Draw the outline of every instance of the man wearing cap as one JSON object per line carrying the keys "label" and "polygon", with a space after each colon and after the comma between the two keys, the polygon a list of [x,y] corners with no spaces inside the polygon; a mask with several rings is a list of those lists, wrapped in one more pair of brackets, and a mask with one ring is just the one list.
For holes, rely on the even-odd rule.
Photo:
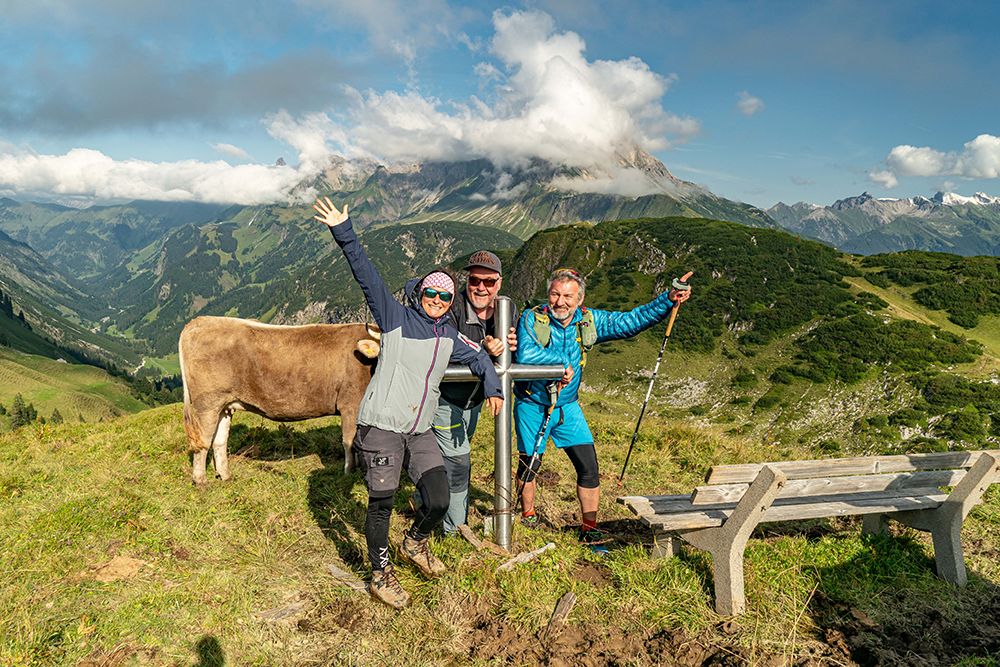
{"label": "man wearing cap", "polygon": [[[479,382],[453,382],[441,384],[441,394],[432,425],[445,463],[450,493],[449,508],[442,522],[446,535],[456,534],[459,526],[467,522],[471,468],[471,440],[476,428],[485,396],[483,384]],[[498,357],[504,351],[504,342],[496,332],[494,307],[502,282],[502,267],[500,259],[493,253],[485,250],[474,253],[465,269],[469,272],[466,288],[456,294],[455,302],[449,313],[448,323],[469,339],[482,345],[491,356]],[[506,337],[511,350],[516,349],[516,331],[512,327]],[[512,315],[512,322],[518,322],[516,308]]]}

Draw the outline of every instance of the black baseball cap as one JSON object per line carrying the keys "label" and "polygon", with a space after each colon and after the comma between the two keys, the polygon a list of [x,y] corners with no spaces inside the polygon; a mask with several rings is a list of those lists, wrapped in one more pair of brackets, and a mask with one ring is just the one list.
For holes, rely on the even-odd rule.
{"label": "black baseball cap", "polygon": [[467,266],[464,267],[465,271],[474,267],[480,267],[495,271],[502,276],[502,267],[501,262],[497,255],[489,251],[478,251],[472,255]]}

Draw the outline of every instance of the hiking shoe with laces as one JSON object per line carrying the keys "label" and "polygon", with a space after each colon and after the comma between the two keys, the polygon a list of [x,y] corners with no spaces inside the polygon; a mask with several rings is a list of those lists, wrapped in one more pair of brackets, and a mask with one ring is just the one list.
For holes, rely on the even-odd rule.
{"label": "hiking shoe with laces", "polygon": [[580,540],[584,545],[589,547],[596,555],[603,556],[608,555],[609,551],[605,544],[608,540],[607,534],[595,527],[591,528],[585,528],[581,527],[579,534]]}
{"label": "hiking shoe with laces", "polygon": [[526,528],[531,529],[535,529],[539,527],[540,523],[539,518],[537,514],[532,514],[530,515],[522,515],[521,520],[521,524]]}
{"label": "hiking shoe with laces", "polygon": [[429,538],[417,540],[405,534],[399,553],[401,558],[417,567],[425,576],[435,578],[440,577],[446,570],[445,566],[430,550],[428,544]]}
{"label": "hiking shoe with laces", "polygon": [[409,604],[410,596],[403,588],[395,574],[394,569],[391,565],[382,570],[374,570],[372,579],[369,585],[369,590],[372,598],[395,609],[403,609]]}

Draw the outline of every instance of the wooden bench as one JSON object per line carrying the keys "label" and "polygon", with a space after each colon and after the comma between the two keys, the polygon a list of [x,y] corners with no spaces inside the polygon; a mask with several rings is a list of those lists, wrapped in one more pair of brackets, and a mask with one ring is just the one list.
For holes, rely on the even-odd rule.
{"label": "wooden bench", "polygon": [[[997,476],[1000,465],[1000,450],[985,452],[957,452],[716,466],[710,468],[705,485],[697,487],[691,495],[618,497],[618,502],[628,507],[654,530],[653,558],[679,555],[680,539],[712,554],[717,612],[724,615],[737,615],[744,611],[743,555],[749,537],[758,523],[854,515],[863,515],[863,531],[867,534],[882,532],[888,517],[932,535],[938,576],[956,585],[965,586],[967,579],[960,534],[964,518]],[[949,495],[939,487],[954,487]]]}

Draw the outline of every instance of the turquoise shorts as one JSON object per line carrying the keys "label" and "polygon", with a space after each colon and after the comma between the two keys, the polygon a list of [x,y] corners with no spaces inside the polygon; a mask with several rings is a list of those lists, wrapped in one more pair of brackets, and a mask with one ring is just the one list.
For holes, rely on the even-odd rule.
{"label": "turquoise shorts", "polygon": [[[554,409],[545,432],[538,447],[540,453],[544,453],[547,439],[551,438],[556,447],[560,449],[576,445],[593,443],[594,439],[578,402],[573,402]],[[547,406],[542,406],[529,400],[518,399],[514,402],[513,413],[519,453],[530,455],[535,453],[536,444],[539,440],[539,433],[546,416]]]}

